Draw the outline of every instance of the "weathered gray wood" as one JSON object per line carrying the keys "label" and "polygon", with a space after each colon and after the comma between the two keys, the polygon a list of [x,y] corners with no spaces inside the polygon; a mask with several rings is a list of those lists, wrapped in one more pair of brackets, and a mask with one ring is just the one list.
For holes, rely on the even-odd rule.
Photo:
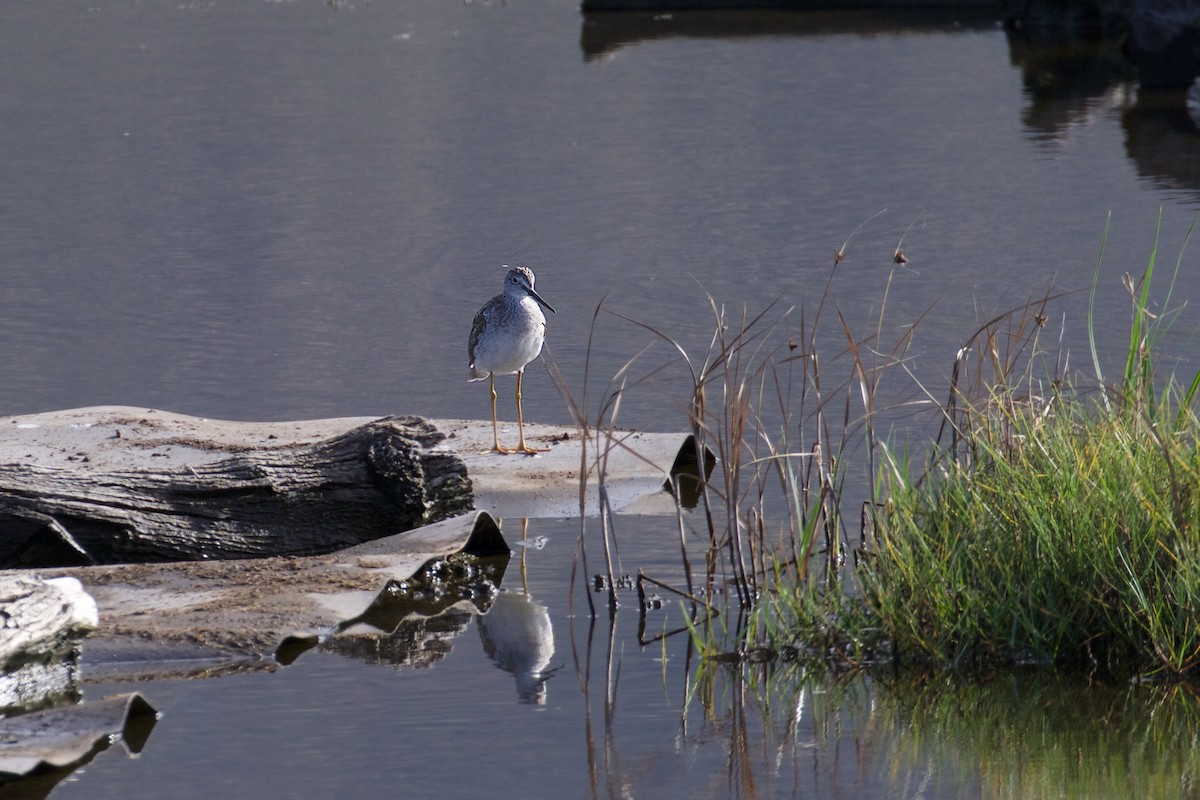
{"label": "weathered gray wood", "polygon": [[92,598],[85,592],[77,579],[70,577],[53,578],[44,580],[22,575],[0,575],[0,671],[6,672],[25,663],[54,661],[74,647],[75,643],[98,625],[97,607]]}
{"label": "weathered gray wood", "polygon": [[532,458],[491,453],[491,421],[367,417],[264,423],[221,421],[130,407],[97,407],[0,418],[0,567],[12,567],[224,559],[327,552],[418,527],[477,507],[501,516],[547,517],[597,513],[601,466],[609,508],[640,513],[674,513],[673,503],[662,491],[682,449],[691,452],[688,435],[623,431],[593,432],[584,440],[574,428],[526,424],[526,439],[547,450]]}
{"label": "weathered gray wood", "polygon": [[41,579],[24,575],[0,575],[0,713],[37,708],[78,697],[79,641],[98,626],[97,608],[93,599],[85,592],[77,579],[69,577]]}
{"label": "weathered gray wood", "polygon": [[216,421],[152,410],[105,406],[0,419],[0,563],[6,566],[173,561],[327,552],[423,525],[469,509],[473,501],[465,465],[452,451],[440,446],[446,437],[427,421],[417,417],[266,423]]}

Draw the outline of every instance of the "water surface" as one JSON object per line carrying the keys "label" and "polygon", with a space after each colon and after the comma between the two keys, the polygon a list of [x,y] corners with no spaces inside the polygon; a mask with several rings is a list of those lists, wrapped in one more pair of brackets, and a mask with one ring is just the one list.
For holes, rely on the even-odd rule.
{"label": "water surface", "polygon": [[[1162,214],[1162,264],[1173,266],[1198,203],[1197,134],[1178,97],[1145,96],[1114,48],[1069,41],[1061,48],[1007,34],[984,14],[962,19],[831,14],[583,18],[570,0],[447,3],[181,2],[10,2],[0,7],[0,402],[4,414],[120,402],[226,419],[279,419],[397,413],[484,417],[487,390],[466,384],[466,336],[474,310],[500,288],[504,264],[530,264],[551,304],[548,355],[580,398],[588,362],[592,406],[608,377],[655,338],[641,327],[602,314],[589,356],[588,333],[598,303],[661,329],[699,356],[713,332],[706,292],[731,312],[814,301],[833,273],[834,298],[853,330],[871,332],[886,296],[887,326],[898,331],[924,313],[909,367],[936,386],[965,338],[991,314],[1052,290],[1081,290],[1091,280],[1110,213],[1096,314],[1103,359],[1118,359],[1128,306],[1119,276],[1145,267]],[[398,790],[414,796],[856,796],[1001,794],[1022,760],[1060,751],[1071,732],[1049,721],[1042,755],[984,747],[970,729],[931,727],[920,702],[893,702],[870,681],[849,690],[797,681],[760,716],[751,690],[719,678],[708,706],[685,691],[696,675],[683,636],[641,650],[630,599],[612,631],[567,604],[576,522],[533,520],[528,531],[549,541],[529,556],[528,590],[553,626],[552,677],[535,690],[496,664],[473,623],[429,669],[399,668],[315,652],[276,672],[135,686],[165,714],[137,760],[112,750],[55,790],[55,797],[370,796]],[[687,371],[677,362],[624,396],[624,425],[680,430]],[[623,570],[678,577],[674,519],[620,519]],[[1130,774],[1165,785],[1191,761],[1186,749],[1155,757],[1132,727],[1081,748],[1084,765],[1126,758]],[[534,365],[524,387],[529,418],[566,425],[571,417],[545,370]],[[1077,366],[1084,366],[1086,292],[1052,306]],[[1191,370],[1193,317],[1185,307],[1168,342],[1174,365]],[[1173,304],[1200,295],[1196,258],[1185,252]],[[1029,719],[1005,721],[995,694],[977,702],[998,716],[997,737],[1021,737]],[[1110,706],[1081,704],[1074,726],[1111,729]],[[638,361],[643,375],[673,358],[660,343]],[[93,682],[89,697],[130,687]],[[913,396],[908,384],[883,389],[899,400]],[[648,625],[673,629],[671,608]],[[912,730],[936,732],[913,745]]]}

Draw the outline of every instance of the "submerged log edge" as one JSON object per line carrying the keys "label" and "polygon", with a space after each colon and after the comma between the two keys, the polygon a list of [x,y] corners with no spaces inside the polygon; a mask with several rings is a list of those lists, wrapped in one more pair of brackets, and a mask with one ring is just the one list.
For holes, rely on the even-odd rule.
{"label": "submerged log edge", "polygon": [[0,784],[17,776],[38,775],[42,780],[36,791],[32,788],[22,793],[16,785],[12,796],[47,797],[51,788],[78,767],[88,762],[118,739],[130,755],[140,753],[157,720],[158,712],[138,693],[127,693],[63,707],[32,712],[0,720]]}
{"label": "submerged log edge", "polygon": [[0,564],[6,567],[54,566],[244,558],[329,552],[435,522],[473,508],[473,494],[464,461],[442,445],[446,436],[427,420],[414,416],[260,424],[200,419],[161,411],[108,407],[0,419]]}
{"label": "submerged log edge", "polygon": [[[85,670],[94,679],[100,670],[107,680],[137,680],[166,677],[206,677],[233,670],[270,668],[293,661],[300,653],[327,641],[334,650],[343,634],[351,638],[382,636],[393,653],[404,652],[403,663],[428,663],[437,653],[422,651],[426,636],[444,640],[450,632],[429,620],[444,613],[452,622],[485,610],[495,595],[487,588],[500,584],[511,550],[492,515],[476,511],[331,553],[302,557],[284,556],[245,560],[217,560],[147,564],[124,564],[19,571],[7,574],[23,579],[62,576],[78,581],[94,600],[99,622],[82,647]],[[435,592],[407,593],[402,584],[458,554],[473,557],[475,575],[452,571],[437,580]],[[406,635],[392,635],[411,616],[416,616]],[[482,592],[464,598],[460,590],[478,585]]]}

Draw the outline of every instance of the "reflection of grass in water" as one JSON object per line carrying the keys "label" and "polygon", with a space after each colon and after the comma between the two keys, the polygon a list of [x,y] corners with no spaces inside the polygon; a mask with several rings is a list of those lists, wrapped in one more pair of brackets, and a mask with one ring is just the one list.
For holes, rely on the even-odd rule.
{"label": "reflection of grass in water", "polygon": [[872,738],[885,745],[889,771],[901,779],[936,765],[954,772],[954,778],[966,784],[978,782],[983,798],[1078,798],[1181,797],[1194,795],[1200,775],[1200,750],[1195,747],[1200,731],[1200,707],[1195,692],[1178,685],[1169,687],[1145,685],[1081,685],[1078,681],[1039,672],[1008,674],[988,680],[895,680],[877,685],[871,718]]}
{"label": "reflection of grass in water", "polygon": [[[842,753],[846,738],[861,745],[859,720],[865,718],[871,704],[871,688],[860,676],[839,682],[827,673],[811,673],[796,665],[777,668],[767,664],[718,663],[710,660],[702,663],[692,677],[684,727],[696,741],[711,741],[715,737],[727,748],[724,766],[728,793],[714,796],[749,797],[795,796],[798,786],[811,787],[817,796],[832,796],[831,788],[860,789],[869,786],[875,779],[858,771],[856,763],[863,751]],[[689,721],[697,709],[704,715],[702,724]]]}
{"label": "reflection of grass in water", "polygon": [[1074,678],[1042,672],[1008,672],[984,680],[932,679],[927,675],[840,675],[794,667],[709,662],[695,672],[690,703],[704,712],[705,725],[692,733],[699,739],[718,733],[728,748],[726,771],[739,796],[771,796],[775,790],[804,784],[823,796],[856,789],[891,796],[977,796],[992,798],[1192,797],[1200,770],[1200,696],[1184,686],[1084,684]]}

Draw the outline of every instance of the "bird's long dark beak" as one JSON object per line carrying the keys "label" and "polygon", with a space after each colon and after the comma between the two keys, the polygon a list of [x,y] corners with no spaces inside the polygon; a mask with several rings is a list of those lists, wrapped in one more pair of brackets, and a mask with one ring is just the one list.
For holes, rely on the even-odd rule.
{"label": "bird's long dark beak", "polygon": [[552,313],[556,313],[554,308],[539,295],[536,291],[531,288],[527,289],[530,296],[541,305]]}

